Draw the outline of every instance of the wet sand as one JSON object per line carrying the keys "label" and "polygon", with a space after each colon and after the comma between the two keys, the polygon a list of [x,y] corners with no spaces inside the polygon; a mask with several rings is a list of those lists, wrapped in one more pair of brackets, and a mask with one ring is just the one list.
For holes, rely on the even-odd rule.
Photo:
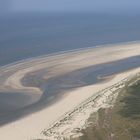
{"label": "wet sand", "polygon": [[[104,88],[113,84],[116,82],[115,78],[111,79],[103,84],[98,81],[98,76],[106,76],[126,71],[126,70],[139,67],[139,63],[140,47],[139,43],[131,43],[129,44],[117,45],[113,47],[111,46],[83,49],[62,53],[50,56],[45,56],[33,59],[28,60],[12,65],[5,66],[0,68],[0,89],[1,93],[10,93],[14,92],[27,95],[28,94],[32,95],[30,103],[21,103],[22,105],[17,109],[21,109],[25,107],[28,109],[34,108],[32,113],[14,122],[12,122],[0,128],[0,135],[6,140],[9,138],[14,139],[28,139],[37,135],[44,129],[50,125],[54,121],[67,112],[71,110],[79,104],[88,98],[100,89]],[[124,76],[121,75],[117,82],[132,73],[130,73]],[[11,137],[5,136],[6,132],[10,134]],[[99,82],[97,88],[96,86],[96,82]],[[47,106],[48,103],[51,103],[51,105]],[[20,132],[17,134],[16,129]],[[117,69],[117,67],[121,67],[121,69]],[[42,106],[41,108],[38,106]],[[37,105],[35,104],[40,103]]]}

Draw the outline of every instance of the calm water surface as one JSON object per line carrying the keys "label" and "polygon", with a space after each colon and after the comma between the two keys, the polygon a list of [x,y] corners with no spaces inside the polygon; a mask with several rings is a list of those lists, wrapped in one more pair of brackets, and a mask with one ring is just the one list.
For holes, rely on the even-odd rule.
{"label": "calm water surface", "polygon": [[61,51],[93,46],[103,44],[122,42],[127,42],[131,41],[140,40],[140,18],[137,16],[128,16],[114,15],[92,14],[84,14],[77,14],[32,14],[24,15],[26,14],[16,15],[11,15],[4,17],[0,17],[0,66],[19,60],[40,55],[45,54]]}

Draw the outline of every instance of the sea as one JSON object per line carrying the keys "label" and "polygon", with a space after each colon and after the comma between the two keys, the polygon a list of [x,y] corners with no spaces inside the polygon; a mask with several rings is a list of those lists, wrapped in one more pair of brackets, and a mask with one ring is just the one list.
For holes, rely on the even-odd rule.
{"label": "sea", "polygon": [[111,44],[123,42],[127,42],[136,41],[140,40],[140,20],[139,16],[135,15],[122,15],[89,13],[29,13],[20,13],[16,14],[11,14],[0,17],[0,66],[6,65],[13,62],[29,58],[52,53],[63,51],[71,50],[81,48],[92,47],[105,44]]}

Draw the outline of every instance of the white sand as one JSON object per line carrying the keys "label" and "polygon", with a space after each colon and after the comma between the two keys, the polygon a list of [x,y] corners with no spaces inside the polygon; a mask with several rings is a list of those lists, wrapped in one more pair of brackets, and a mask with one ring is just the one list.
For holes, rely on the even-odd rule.
{"label": "white sand", "polygon": [[[28,72],[30,72],[44,68],[48,69],[48,73],[43,77],[47,78],[59,75],[85,67],[94,65],[123,59],[129,57],[133,56],[140,55],[140,45],[136,43],[134,44],[121,45],[114,47],[97,48],[82,50],[75,52],[71,52],[55,56],[40,58],[37,60],[30,62],[24,62],[20,64],[13,66],[6,67],[1,69],[0,74],[2,75],[7,72],[9,73],[12,69],[16,72],[2,82],[1,83],[0,88],[3,90],[7,88],[16,90],[16,89],[21,90],[25,90],[30,92],[36,90],[35,88],[23,87],[20,82],[21,78]],[[72,91],[67,92],[63,98],[49,107],[46,108],[38,112],[34,113],[14,122],[1,127],[0,128],[0,139],[7,140],[29,140],[33,138],[41,138],[40,132],[50,126],[54,122],[61,117],[67,112],[73,109],[82,102],[95,94],[100,90],[104,89],[111,86],[125,78],[129,77],[131,75],[135,74],[140,71],[140,68],[123,73],[119,74],[111,80],[104,83],[78,88]],[[24,70],[23,74],[21,69]]]}

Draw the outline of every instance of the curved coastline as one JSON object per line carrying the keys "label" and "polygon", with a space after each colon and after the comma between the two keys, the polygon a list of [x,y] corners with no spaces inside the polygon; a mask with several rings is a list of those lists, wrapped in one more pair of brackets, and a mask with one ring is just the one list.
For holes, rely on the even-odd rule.
{"label": "curved coastline", "polygon": [[[20,79],[22,79],[26,74],[31,72],[34,71],[39,70],[44,68],[46,66],[42,66],[44,65],[49,61],[53,61],[54,59],[60,59],[61,61],[61,55],[63,60],[63,54],[64,56],[64,60],[65,58],[72,59],[67,57],[71,57],[71,56],[66,57],[68,56],[66,55],[71,55],[75,54],[77,55],[76,58],[79,55],[85,55],[84,60],[88,54],[85,53],[88,52],[93,51],[93,53],[101,50],[105,47],[105,49],[111,49],[115,51],[119,49],[111,48],[111,47],[115,45],[110,44],[108,45],[104,45],[93,47],[83,48],[67,51],[60,52],[58,53],[54,53],[37,57],[23,60],[10,64],[9,64],[5,66],[0,67],[0,74],[1,76],[3,72],[12,71],[11,69],[15,69],[19,67],[23,68],[12,76],[8,78],[7,79],[6,85],[10,85],[8,83],[9,79],[11,82],[11,78],[13,77],[18,79],[16,79],[17,81],[10,83],[17,83],[18,85],[15,85],[18,87],[19,86],[19,88],[23,88],[22,84],[20,83]],[[100,60],[103,62],[94,62],[90,64],[88,64],[81,67],[86,67],[86,66],[98,64],[115,61],[117,60],[124,59],[128,57],[133,57],[131,56],[139,55],[139,52],[136,50],[140,51],[139,50],[137,47],[135,48],[126,48],[126,52],[127,50],[128,49],[133,49],[131,50],[131,54],[124,54],[124,56],[116,58],[112,58],[112,60],[107,60],[109,61]],[[120,50],[123,44],[124,46],[122,47],[128,46],[130,47],[134,45],[139,45],[139,42],[135,41],[134,42],[120,43],[115,44],[116,48],[121,45]],[[41,66],[35,66],[33,65],[38,65],[38,64]],[[122,49],[122,51],[125,51],[125,49]],[[43,65],[41,65],[39,64],[44,63]],[[32,66],[28,66],[28,65],[32,65]],[[84,54],[81,54],[82,52]],[[92,57],[95,58],[95,56]],[[114,52],[109,52],[112,53]],[[78,54],[79,52],[80,54]],[[90,55],[92,55],[91,53]],[[98,59],[97,57],[96,59]],[[59,64],[59,60],[58,61]],[[65,61],[64,63],[66,63]],[[16,75],[17,73],[17,77]],[[96,50],[97,48],[97,51]],[[100,53],[99,54],[100,56]]]}
{"label": "curved coastline", "polygon": [[[32,74],[37,75],[41,73],[42,78],[46,80],[67,74],[74,71],[82,69],[88,67],[111,62],[125,59],[131,57],[140,55],[140,43],[130,43],[115,45],[115,47],[109,46],[92,48],[83,49],[66,52],[55,55],[48,55],[48,56],[31,59],[17,63],[14,65],[7,66],[0,68],[0,76],[2,80],[0,80],[0,90],[3,92],[17,91],[22,93],[31,94],[39,94],[38,99],[37,99],[31,103],[34,103],[39,101],[43,93],[40,87],[34,86],[24,86],[22,82],[21,82],[24,77],[28,74]],[[51,125],[54,121],[67,112],[71,110],[91,96],[96,93],[99,89],[103,88],[110,86],[116,82],[116,76],[118,82],[127,77],[132,73],[134,74],[138,72],[140,68],[138,68],[123,74],[119,74],[108,81],[104,83],[100,83],[82,87],[78,87],[73,89],[69,91],[65,91],[66,93],[62,95],[61,99],[55,103],[50,106],[45,108],[42,110],[35,113],[29,115],[14,122],[1,127],[0,130],[0,135],[4,138],[2,139],[8,140],[8,136],[4,136],[4,131],[8,130],[8,133],[13,135],[13,140],[14,138],[23,139],[34,138],[35,135],[40,132],[47,127]],[[25,134],[17,134],[15,137],[17,129],[18,129]],[[46,120],[44,116],[49,113],[50,114]],[[70,102],[74,99],[78,99],[75,101],[70,105]],[[31,132],[30,128],[34,128],[34,132]],[[15,129],[10,132],[10,131],[14,125]],[[37,123],[36,118],[41,118]],[[44,126],[43,121],[47,121]],[[30,122],[31,126],[26,125]],[[89,92],[88,95],[83,92]],[[59,116],[52,116],[56,114]],[[63,111],[60,113],[60,109]],[[65,108],[64,105],[62,105],[65,104]]]}

